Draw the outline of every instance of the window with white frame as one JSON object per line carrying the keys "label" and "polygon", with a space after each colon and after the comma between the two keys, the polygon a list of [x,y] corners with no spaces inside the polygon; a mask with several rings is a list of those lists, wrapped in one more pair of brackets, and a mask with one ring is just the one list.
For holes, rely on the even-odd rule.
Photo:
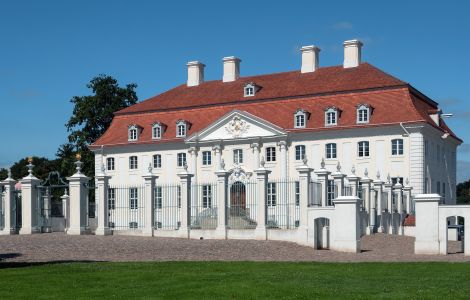
{"label": "window with white frame", "polygon": [[336,143],[329,143],[325,145],[326,149],[326,158],[329,159],[336,159],[337,157],[337,147]]}
{"label": "window with white frame", "polygon": [[130,125],[128,129],[128,141],[137,141],[138,139],[138,126],[134,125]]}
{"label": "window with white frame", "polygon": [[299,181],[295,181],[295,204],[296,206],[300,206],[300,183]]}
{"label": "window with white frame", "polygon": [[138,189],[136,188],[130,188],[129,191],[129,201],[130,209],[137,209],[138,207]]}
{"label": "window with white frame", "polygon": [[305,145],[296,145],[295,148],[295,160],[300,161],[304,159],[306,154],[306,150]]}
{"label": "window with white frame", "polygon": [[327,187],[327,204],[328,206],[332,206],[333,204],[333,199],[335,199],[335,185],[334,180],[328,180]]}
{"label": "window with white frame", "polygon": [[306,121],[308,117],[308,112],[304,110],[300,109],[299,109],[295,112],[294,117],[294,128],[305,128],[306,126]]}
{"label": "window with white frame", "polygon": [[337,109],[333,107],[334,108],[328,108],[325,112],[325,124],[326,126],[330,126],[337,125],[338,117],[338,111]]}
{"label": "window with white frame", "polygon": [[391,152],[393,156],[402,155],[404,154],[403,139],[393,139],[391,142]]}
{"label": "window with white frame", "polygon": [[138,169],[138,160],[137,156],[130,156],[129,159],[129,168],[130,170],[134,170]]}
{"label": "window with white frame", "polygon": [[157,155],[153,155],[153,167],[156,168],[162,168],[162,158],[160,154],[155,154]]}
{"label": "window with white frame", "polygon": [[177,128],[176,137],[185,137],[187,133],[187,122],[183,120],[179,120],[177,123]]}
{"label": "window with white frame", "polygon": [[113,188],[108,188],[108,209],[110,210],[114,210],[115,208],[116,202],[116,198],[115,189]]}
{"label": "window with white frame", "polygon": [[362,141],[358,142],[358,157],[369,157],[369,142],[367,141]]}
{"label": "window with white frame", "polygon": [[160,139],[162,138],[163,130],[163,126],[159,123],[154,123],[152,127],[152,139]]}
{"label": "window with white frame", "polygon": [[256,85],[253,83],[249,83],[245,85],[244,90],[244,96],[246,97],[255,96],[256,90]]}
{"label": "window with white frame", "polygon": [[267,204],[269,207],[273,207],[276,206],[277,202],[276,185],[277,184],[273,182],[269,182],[267,188]]}
{"label": "window with white frame", "polygon": [[275,162],[276,160],[276,148],[274,147],[267,147],[266,150],[266,161],[269,162]]}
{"label": "window with white frame", "polygon": [[370,108],[368,105],[362,104],[358,106],[357,111],[357,123],[369,123],[370,115]]}
{"label": "window with white frame", "polygon": [[234,164],[243,164],[243,150],[241,149],[234,149],[233,152],[233,160]]}
{"label": "window with white frame", "polygon": [[212,186],[210,185],[203,185],[202,188],[202,192],[203,208],[211,208],[212,206]]}
{"label": "window with white frame", "polygon": [[180,167],[184,167],[186,164],[186,153],[177,153],[177,166]]}
{"label": "window with white frame", "polygon": [[157,209],[162,209],[163,205],[163,198],[162,187],[160,186],[156,186],[155,189],[155,193],[154,197],[155,197],[154,207]]}
{"label": "window with white frame", "polygon": [[203,151],[202,154],[202,164],[206,166],[211,165],[212,163],[212,155],[211,151]]}
{"label": "window with white frame", "polygon": [[115,170],[115,159],[113,157],[109,157],[109,159],[108,157],[106,161],[107,163],[107,169],[108,171],[112,171]]}

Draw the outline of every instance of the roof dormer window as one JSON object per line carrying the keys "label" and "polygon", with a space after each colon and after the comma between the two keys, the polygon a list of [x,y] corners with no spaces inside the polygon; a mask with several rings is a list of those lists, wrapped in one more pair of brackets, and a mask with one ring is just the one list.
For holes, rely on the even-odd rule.
{"label": "roof dormer window", "polygon": [[333,126],[337,125],[338,121],[339,111],[336,107],[328,107],[325,111],[325,126]]}
{"label": "roof dormer window", "polygon": [[258,87],[252,82],[248,83],[244,86],[244,97],[248,97],[255,96],[256,91],[257,93]]}
{"label": "roof dormer window", "polygon": [[308,119],[310,115],[309,112],[306,111],[302,109],[299,109],[295,112],[294,117],[294,128],[305,128],[306,126],[307,119]]}
{"label": "roof dormer window", "polygon": [[359,104],[357,107],[357,122],[358,124],[362,124],[369,123],[371,113],[372,109],[368,104]]}
{"label": "roof dormer window", "polygon": [[159,122],[156,122],[152,124],[152,139],[161,139],[164,131],[166,127],[165,125]]}
{"label": "roof dormer window", "polygon": [[133,141],[137,141],[139,136],[140,128],[138,125],[132,124],[133,125],[129,125],[128,130],[128,141],[132,142]]}
{"label": "roof dormer window", "polygon": [[178,120],[176,124],[176,137],[186,137],[188,129],[189,129],[189,124],[187,121],[183,120]]}

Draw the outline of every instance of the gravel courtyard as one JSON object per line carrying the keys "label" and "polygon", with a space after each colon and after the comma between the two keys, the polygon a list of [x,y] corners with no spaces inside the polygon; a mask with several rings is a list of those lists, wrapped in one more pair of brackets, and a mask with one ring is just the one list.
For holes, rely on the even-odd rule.
{"label": "gravel courtyard", "polygon": [[[363,253],[355,254],[342,253],[326,250],[315,250],[309,247],[300,246],[294,243],[271,241],[237,240],[190,240],[186,239],[128,236],[69,236],[62,233],[53,233],[49,234],[0,236],[0,264],[22,262],[89,261],[215,261],[221,260],[234,261],[308,261],[341,262],[390,261],[470,261],[470,257],[466,257],[461,253],[452,254],[445,256],[435,256],[413,255],[414,238],[403,236],[394,236],[379,234],[363,237]],[[454,241],[450,246],[450,252],[457,252],[457,245]]]}

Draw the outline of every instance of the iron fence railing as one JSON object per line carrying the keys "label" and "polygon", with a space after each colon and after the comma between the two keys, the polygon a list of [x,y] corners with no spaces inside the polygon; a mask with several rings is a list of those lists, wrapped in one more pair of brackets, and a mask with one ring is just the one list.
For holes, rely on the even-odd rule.
{"label": "iron fence railing", "polygon": [[256,228],[258,221],[259,195],[257,181],[236,181],[228,185],[228,196],[226,213],[227,211],[227,227],[231,229],[252,229]]}
{"label": "iron fence railing", "polygon": [[109,220],[109,227],[114,230],[131,230],[142,229],[145,225],[145,195],[143,186],[112,186],[108,188]]}
{"label": "iron fence railing", "polygon": [[0,191],[0,230],[3,230],[5,227],[5,195],[4,193]]}
{"label": "iron fence railing", "polygon": [[217,184],[208,182],[209,183],[192,183],[190,189],[190,220],[190,229],[215,229],[217,226],[218,209],[217,196]]}
{"label": "iron fence railing", "polygon": [[154,211],[154,229],[159,230],[175,230],[179,229],[181,222],[181,184],[156,184],[154,191],[153,207]]}
{"label": "iron fence railing", "polygon": [[292,229],[299,226],[300,206],[300,184],[298,180],[292,179],[276,179],[274,180],[269,180],[267,188],[266,211],[266,226],[269,228],[288,229]]}

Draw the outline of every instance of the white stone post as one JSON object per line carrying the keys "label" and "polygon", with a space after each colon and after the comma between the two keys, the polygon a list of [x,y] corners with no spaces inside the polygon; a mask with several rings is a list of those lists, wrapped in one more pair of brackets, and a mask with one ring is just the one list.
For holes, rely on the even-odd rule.
{"label": "white stone post", "polygon": [[67,193],[67,189],[64,190],[64,195],[63,195],[60,197],[62,201],[62,209],[64,220],[64,230],[65,234],[67,232],[70,225],[69,222],[70,209],[69,208],[70,204],[69,199],[70,201],[69,196]]}
{"label": "white stone post", "polygon": [[214,173],[217,175],[217,191],[218,213],[218,221],[216,230],[216,234],[217,238],[226,239],[227,237],[227,198],[228,178],[228,174],[225,170],[221,170]]}
{"label": "white stone post", "polygon": [[29,175],[25,177],[21,180],[22,192],[21,211],[22,209],[22,226],[18,234],[29,234],[41,232],[38,226],[38,199],[37,190],[36,186],[40,183],[40,180],[33,175],[32,172],[34,165],[32,165],[32,158],[29,158],[29,162],[28,169]]}
{"label": "white stone post", "polygon": [[402,184],[398,180],[396,184],[393,187],[394,191],[396,191],[397,197],[397,203],[399,218],[399,225],[398,229],[399,229],[398,233],[399,235],[403,235],[404,234],[403,223],[403,188]]}
{"label": "white stone post", "polygon": [[145,202],[144,209],[145,221],[145,225],[142,234],[145,236],[153,236],[154,232],[154,201],[155,182],[158,177],[152,173],[152,164],[149,164],[148,173],[142,176],[144,180],[144,188]]}
{"label": "white stone post", "polygon": [[186,238],[190,238],[190,221],[191,213],[190,215],[191,203],[191,180],[194,174],[187,173],[187,166],[183,172],[176,174],[180,178],[181,190],[181,225],[179,231],[180,237]]}
{"label": "white stone post", "polygon": [[272,172],[264,168],[264,163],[261,163],[261,167],[254,171],[257,176],[258,200],[258,222],[256,227],[255,232],[256,239],[265,240],[267,239],[266,219],[267,211],[266,202],[267,204],[267,193],[268,175]]}
{"label": "white stone post", "polygon": [[216,145],[212,148],[213,150],[215,155],[216,169],[217,170],[221,169],[222,160],[221,157],[221,152],[222,150],[220,145]]}
{"label": "white stone post", "polygon": [[50,233],[52,232],[51,219],[51,204],[52,200],[50,192],[50,188],[47,188],[46,191],[45,195],[43,197],[43,206],[44,216],[43,214],[44,221],[44,225],[42,228],[42,232],[46,233]]}
{"label": "white stone post", "polygon": [[285,141],[278,142],[278,143],[280,154],[280,176],[283,180],[284,179],[288,177],[287,164],[287,142]]}
{"label": "white stone post", "polygon": [[376,180],[373,181],[374,190],[376,194],[378,221],[378,225],[377,232],[382,233],[384,232],[383,219],[382,195],[383,189],[383,181],[381,181],[379,172],[377,172],[377,175]]}
{"label": "white stone post", "polygon": [[299,227],[297,228],[298,234],[298,244],[308,245],[308,212],[309,194],[310,196],[309,188],[311,177],[311,173],[313,169],[308,167],[306,159],[301,167],[297,167],[297,171],[299,172],[299,183],[300,201],[299,206],[300,210]]}
{"label": "white stone post", "polygon": [[358,189],[360,177],[356,176],[355,171],[355,167],[353,166],[351,170],[351,175],[347,176],[348,181],[350,185],[351,191],[351,195],[354,196],[358,196]]}
{"label": "white stone post", "polygon": [[325,163],[323,159],[322,160],[321,165],[321,169],[318,170],[314,172],[317,176],[318,180],[321,185],[321,195],[322,199],[321,204],[324,207],[328,205],[327,201],[328,187],[328,178],[331,173],[325,169]]}
{"label": "white stone post", "polygon": [[3,209],[4,213],[4,227],[2,231],[0,231],[0,235],[9,235],[16,234],[17,232],[15,216],[12,216],[13,207],[16,205],[15,200],[15,196],[14,194],[16,181],[11,178],[11,173],[9,169],[8,178],[1,182],[0,189],[2,184],[5,188],[4,197]]}
{"label": "white stone post", "polygon": [[85,185],[89,182],[90,178],[81,173],[81,167],[83,163],[80,161],[80,157],[78,154],[77,159],[79,160],[75,163],[77,172],[73,176],[66,178],[69,182],[70,192],[70,217],[69,221],[70,226],[68,230],[67,229],[67,234],[72,235],[81,235],[85,233],[87,229],[86,227],[87,221],[87,195],[88,190]]}
{"label": "white stone post", "polygon": [[415,196],[416,221],[415,228],[415,254],[439,254],[439,204],[441,200],[441,196],[437,194],[420,194]]}
{"label": "white stone post", "polygon": [[407,179],[403,188],[403,191],[406,195],[406,200],[407,200],[405,209],[406,213],[411,214],[412,212],[412,189],[413,189],[409,184],[409,180]]}
{"label": "white stone post", "polygon": [[333,230],[333,241],[331,244],[331,249],[337,251],[358,253],[361,251],[360,228],[360,218],[359,216],[360,212],[359,205],[360,199],[356,196],[342,196],[333,200],[335,206],[334,219],[333,224],[330,224],[330,230]]}
{"label": "white stone post", "polygon": [[254,160],[253,169],[254,170],[258,169],[260,165],[260,147],[259,143],[255,142],[250,145],[251,149],[252,148]]}
{"label": "white stone post", "polygon": [[368,177],[368,171],[366,167],[364,174],[366,176],[359,181],[361,182],[363,189],[363,194],[365,210],[368,212],[369,216],[369,225],[366,229],[366,234],[370,235],[374,233],[375,229],[376,221],[376,210],[375,203],[374,199],[371,199],[371,184],[373,180],[369,178]]}
{"label": "white stone post", "polygon": [[97,189],[98,196],[97,194],[98,204],[98,215],[97,213],[98,221],[98,225],[95,234],[98,235],[111,235],[112,231],[109,227],[109,201],[108,196],[109,184],[109,180],[111,176],[106,176],[104,165],[102,165],[100,174],[96,175],[97,184],[98,190]]}
{"label": "white stone post", "polygon": [[387,176],[387,181],[384,185],[385,190],[386,188],[387,194],[387,198],[388,226],[386,229],[389,234],[393,234],[393,230],[392,217],[394,212],[393,205],[393,185],[391,181],[390,175]]}
{"label": "white stone post", "polygon": [[344,196],[344,179],[346,176],[346,175],[341,173],[341,166],[339,162],[338,163],[336,172],[332,173],[332,176],[334,180],[336,188],[337,188],[337,197]]}

